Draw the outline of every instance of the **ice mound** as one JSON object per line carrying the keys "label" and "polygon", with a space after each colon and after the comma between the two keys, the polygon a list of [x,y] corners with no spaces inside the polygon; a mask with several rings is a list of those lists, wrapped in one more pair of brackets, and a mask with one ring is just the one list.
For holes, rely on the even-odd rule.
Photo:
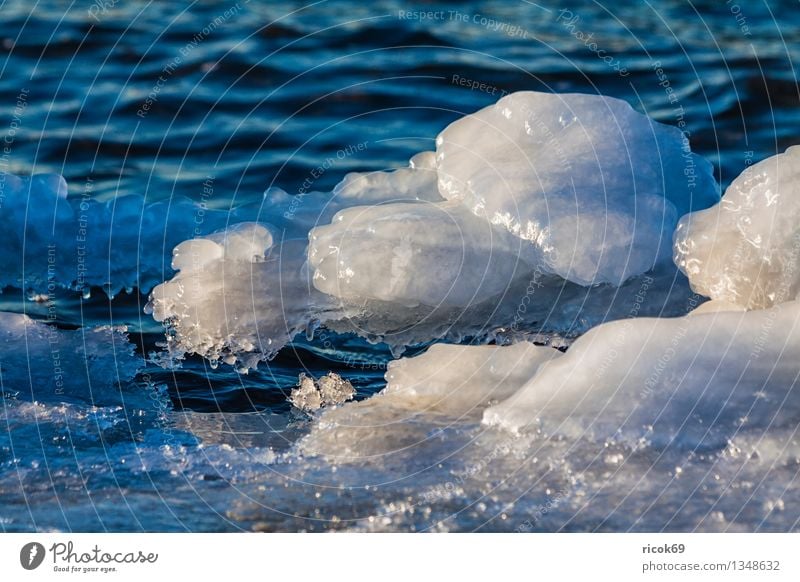
{"label": "ice mound", "polygon": [[546,433],[598,439],[621,439],[627,442],[650,442],[657,446],[719,447],[739,432],[774,430],[795,426],[800,415],[800,400],[797,391],[800,374],[800,302],[789,302],[770,310],[743,312],[721,311],[669,319],[642,318],[609,323],[596,327],[577,340],[565,355],[543,365],[532,379],[509,399],[486,410],[484,421],[516,431],[534,430]]}
{"label": "ice mound", "polygon": [[680,222],[675,235],[674,254],[675,263],[688,275],[693,289],[706,296],[753,309],[763,308],[800,298],[800,145],[749,167],[734,180],[717,206],[685,216]]}
{"label": "ice mound", "polygon": [[354,207],[337,213],[331,225],[314,228],[310,233],[309,262],[314,271],[313,280],[316,289],[345,301],[377,300],[412,308],[422,305],[434,308],[441,306],[465,308],[502,295],[515,281],[530,275],[535,270],[536,258],[517,238],[476,217],[458,203],[445,202],[436,204],[401,203]]}
{"label": "ice mound", "polygon": [[691,153],[687,139],[677,128],[662,125],[633,110],[625,101],[598,95],[517,92],[502,98],[497,103],[450,124],[437,138],[437,158],[440,193],[447,199],[460,201],[474,213],[532,243],[542,253],[545,270],[580,284],[612,283],[616,285],[669,259],[672,235],[677,219],[686,212],[709,207],[719,199],[710,163]]}
{"label": "ice mound", "polygon": [[[293,197],[279,189],[268,190],[259,217],[272,236],[260,242],[256,261],[247,241],[245,251],[220,250],[215,237],[198,237],[175,250],[206,256],[198,265],[173,262],[180,273],[154,290],[149,309],[169,327],[171,350],[178,355],[193,352],[246,369],[271,356],[303,329],[310,334],[321,324],[336,332],[354,332],[374,342],[386,342],[398,356],[406,346],[438,340],[515,341],[540,332],[575,336],[604,321],[632,316],[685,314],[692,299],[687,283],[670,260],[673,229],[680,214],[713,204],[718,198],[709,165],[692,154],[682,132],[653,122],[620,101],[599,96],[518,93],[447,127],[437,139],[437,152],[420,152],[405,169],[348,175],[329,193],[301,193]],[[568,164],[558,157],[559,150],[570,152]]]}
{"label": "ice mound", "polygon": [[144,363],[134,352],[134,346],[129,341],[123,328],[98,327],[93,329],[63,330],[34,320],[23,314],[0,312],[0,377],[4,398],[44,402],[77,402],[98,405],[119,404],[124,401],[121,392]]}
{"label": "ice mound", "polygon": [[477,417],[489,403],[504,400],[518,390],[536,371],[544,363],[563,354],[556,349],[527,342],[520,342],[510,346],[467,346],[436,344],[430,347],[424,354],[409,358],[403,358],[390,362],[386,374],[387,388],[381,393],[383,398],[407,403],[416,411],[429,412],[452,417]]}
{"label": "ice mound", "polygon": [[4,251],[0,257],[0,286],[12,286],[42,293],[64,287],[86,292],[92,286],[104,288],[110,295],[135,288],[147,292],[156,284],[172,274],[166,257],[177,244],[191,237],[221,229],[229,223],[243,221],[250,211],[215,210],[185,198],[146,204],[144,197],[132,195],[101,202],[94,200],[89,189],[80,197],[69,197],[65,180],[59,175],[43,174],[26,177],[0,174],[0,218],[4,225],[3,237]]}
{"label": "ice mound", "polygon": [[257,223],[243,223],[220,233],[183,242],[175,248],[173,266],[178,272],[175,277],[155,288],[145,309],[169,328],[167,339],[170,353],[177,360],[187,353],[197,353],[209,359],[214,366],[221,361],[236,365],[243,370],[254,367],[260,359],[271,357],[292,338],[310,325],[309,312],[317,313],[321,317],[334,306],[329,297],[313,289],[305,266],[306,241],[291,240],[273,244],[273,236],[267,226]]}
{"label": "ice mound", "polygon": [[[443,202],[437,191],[433,152],[424,152],[413,157],[408,167],[389,172],[351,173],[329,193],[311,192],[291,196],[278,188],[268,189],[257,214],[264,221],[235,224],[217,232],[185,241],[174,249],[172,267],[179,273],[153,290],[146,311],[168,326],[169,350],[176,359],[188,353],[197,353],[209,359],[215,365],[221,361],[232,364],[244,371],[271,357],[297,334],[305,330],[309,335],[321,323],[327,323],[341,331],[360,329],[370,310],[365,301],[348,302],[315,289],[307,263],[308,237],[316,225],[329,223],[337,213],[355,206],[365,208],[400,201],[413,203]],[[365,335],[378,336],[397,326],[396,317],[385,321],[371,320],[374,325]],[[420,315],[402,315],[400,325],[418,323]],[[423,341],[430,337],[427,332],[413,338]]]}
{"label": "ice mound", "polygon": [[[245,371],[270,358],[303,331],[310,337],[321,324],[335,332],[357,334],[373,342],[383,341],[399,356],[406,346],[442,339],[458,343],[471,338],[478,340],[517,341],[532,336],[545,340],[558,334],[577,335],[606,320],[636,316],[685,314],[697,305],[684,278],[671,266],[628,281],[620,287],[605,285],[587,288],[535,270],[525,258],[525,242],[455,206],[449,213],[439,205],[420,202],[356,207],[339,213],[332,226],[312,229],[312,240],[277,240],[267,224],[248,223],[230,228],[235,243],[223,247],[216,241],[226,237],[225,232],[184,242],[176,248],[173,266],[179,273],[153,290],[145,310],[167,326],[168,351],[177,359],[193,352],[207,358],[214,366],[223,361]],[[337,220],[349,221],[353,226],[337,229]]]}
{"label": "ice mound", "polygon": [[388,385],[383,391],[367,400],[343,406],[324,414],[300,446],[305,454],[324,455],[343,463],[377,455],[384,455],[418,445],[447,426],[466,423],[477,424],[483,411],[488,405],[509,397],[525,383],[543,363],[562,355],[557,349],[521,342],[508,347],[488,346],[462,346],[439,344],[431,346],[423,355],[391,361],[385,376]]}

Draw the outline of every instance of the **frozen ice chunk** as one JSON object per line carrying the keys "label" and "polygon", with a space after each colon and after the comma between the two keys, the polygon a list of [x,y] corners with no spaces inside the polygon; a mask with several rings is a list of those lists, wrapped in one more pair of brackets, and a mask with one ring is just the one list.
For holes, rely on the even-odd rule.
{"label": "frozen ice chunk", "polygon": [[302,373],[299,378],[298,386],[292,390],[289,400],[296,407],[304,411],[315,411],[323,406],[322,396],[314,381],[314,379]]}
{"label": "frozen ice chunk", "polygon": [[517,92],[503,98],[496,103],[449,125],[437,138],[439,190],[446,199],[462,201],[470,210],[533,244],[543,254],[546,270],[583,285],[606,282],[617,285],[629,278],[648,271],[669,258],[672,233],[679,216],[687,212],[708,207],[719,199],[710,164],[690,151],[688,141],[678,129],[662,125],[633,110],[625,101],[598,95]]}
{"label": "frozen ice chunk", "polygon": [[800,146],[794,146],[784,153],[769,158],[749,167],[733,181],[718,206],[687,215],[680,221],[675,235],[674,254],[675,263],[687,274],[694,290],[713,299],[722,300],[752,309],[764,308],[800,297],[800,164]]}
{"label": "frozen ice chunk", "polygon": [[339,375],[335,373],[331,372],[318,380],[317,385],[324,406],[340,404],[345,402],[354,398],[356,393],[354,388],[350,382]]}
{"label": "frozen ice chunk", "polygon": [[536,374],[518,393],[486,411],[484,421],[518,431],[530,429],[573,437],[618,438],[634,443],[641,439],[659,446],[721,446],[739,431],[775,429],[796,426],[800,411],[800,398],[796,397],[800,372],[800,302],[789,302],[768,310],[744,312],[722,311],[669,319],[634,319],[599,325],[577,340],[565,355],[543,365]]}
{"label": "frozen ice chunk", "polygon": [[[355,291],[339,297],[318,291],[311,283],[306,265],[307,245],[304,239],[315,224],[332,220],[334,212],[356,204],[376,204],[362,209],[380,215],[381,203],[403,200],[422,205],[442,200],[436,188],[433,152],[424,152],[414,157],[408,167],[393,171],[348,175],[332,194],[312,193],[292,197],[278,189],[268,190],[262,213],[270,219],[269,225],[252,223],[235,225],[220,232],[183,242],[174,249],[172,267],[180,273],[154,289],[147,309],[158,320],[168,324],[170,352],[178,359],[187,353],[199,353],[214,362],[236,363],[243,371],[272,356],[300,331],[311,330],[322,322],[339,331],[356,331],[375,340],[389,331],[401,333],[395,345],[424,341],[438,336],[459,313],[451,309],[420,330],[403,333],[401,329],[415,326],[438,304],[444,282],[427,281],[411,269],[402,269],[396,261],[396,286],[403,287],[404,297],[370,290],[383,284],[376,278],[360,276]],[[491,226],[458,208],[454,212],[469,221],[470,236],[482,240],[483,248],[465,250],[473,266],[487,251],[497,257],[503,254],[504,262],[487,273],[496,275],[519,261],[506,249],[490,249]],[[429,267],[438,269],[444,266],[431,263],[436,251],[439,257],[449,256],[451,273],[456,274],[453,258],[460,248],[431,249],[433,238],[414,243]],[[468,287],[455,289],[464,302],[467,295],[484,299],[488,292]],[[425,306],[418,309],[397,310],[400,302],[421,304],[415,292],[421,293]],[[428,208],[420,219],[438,227],[437,215]],[[484,288],[502,289],[505,280],[486,279]],[[331,227],[316,232],[322,240],[336,236]],[[376,259],[376,248],[365,250],[349,245],[351,249]],[[331,248],[319,253],[320,260],[334,253]],[[334,269],[335,256],[325,266]],[[417,290],[409,277],[419,281]]]}
{"label": "frozen ice chunk", "polygon": [[134,353],[134,345],[129,342],[124,328],[99,327],[91,329],[63,330],[32,319],[22,314],[0,312],[0,378],[2,382],[2,397],[29,401],[88,403],[95,405],[121,404],[123,400],[120,393],[143,365],[143,360]]}
{"label": "frozen ice chunk", "polygon": [[[275,244],[261,254],[254,252],[253,241],[241,239],[247,228],[231,238],[244,246],[242,251],[225,250],[215,240],[220,234],[179,244],[173,264],[179,274],[154,289],[148,308],[157,320],[169,324],[168,340],[172,354],[197,353],[212,360],[236,364],[242,371],[273,355],[297,334],[324,325],[335,332],[354,332],[371,341],[384,341],[399,355],[405,346],[441,339],[462,343],[465,339],[515,341],[540,333],[574,336],[606,320],[647,315],[681,315],[697,306],[684,277],[669,265],[615,287],[607,284],[587,288],[541,271],[536,265],[534,247],[450,202],[436,204],[419,202],[357,207],[342,212],[331,225],[312,230],[308,266],[305,241],[293,240]],[[267,246],[271,238],[265,235],[260,244]]]}
{"label": "frozen ice chunk", "polygon": [[338,405],[354,398],[356,392],[351,383],[335,373],[331,372],[316,381],[312,378],[304,374],[300,374],[298,385],[290,394],[290,400],[295,407],[307,412],[312,412],[324,407]]}
{"label": "frozen ice chunk", "polygon": [[333,305],[328,297],[313,289],[305,267],[306,241],[289,240],[274,244],[268,227],[258,223],[248,223],[208,237],[186,241],[176,248],[174,267],[180,271],[172,279],[159,285],[152,291],[146,311],[168,326],[168,342],[170,351],[176,359],[187,353],[196,353],[208,358],[214,366],[220,361],[237,364],[243,369],[254,367],[259,360],[271,357],[293,337],[308,326],[313,313],[322,318]]}
{"label": "frozen ice chunk", "polygon": [[[336,224],[313,231],[309,264],[305,241],[293,240],[270,244],[267,226],[254,224],[237,227],[237,235],[228,239],[242,245],[243,251],[226,248],[214,241],[223,235],[194,239],[177,246],[173,263],[179,274],[154,289],[146,310],[168,326],[168,343],[174,357],[195,352],[213,361],[231,363],[244,370],[272,356],[298,333],[311,334],[320,324],[336,332],[353,332],[372,341],[384,341],[399,354],[405,346],[436,340],[517,341],[533,335],[563,334],[573,337],[604,321],[635,316],[682,315],[697,306],[684,277],[671,266],[631,280],[620,287],[605,284],[587,288],[541,272],[522,256],[534,250],[518,239],[454,205],[452,214],[426,202],[356,208],[343,213],[352,225],[338,230]],[[256,252],[255,242],[265,246],[261,253]],[[522,245],[519,256],[513,247]]]}
{"label": "frozen ice chunk", "polygon": [[[268,227],[253,221],[252,223],[239,223],[219,232],[208,235],[205,239],[206,243],[201,244],[215,243],[220,251],[211,254],[211,256],[205,257],[203,261],[222,258],[223,256],[227,259],[254,263],[262,261],[265,255],[265,251],[273,246],[273,237]],[[186,268],[175,266],[175,260],[179,259],[181,244],[173,253],[173,269]],[[195,241],[188,241],[188,245],[192,246]],[[197,253],[202,257],[204,253]]]}
{"label": "frozen ice chunk", "polygon": [[516,279],[534,273],[536,258],[519,239],[475,216],[458,203],[403,203],[353,207],[337,214],[330,225],[316,228],[310,232],[309,263],[315,269],[313,279],[315,288],[344,300],[379,300],[413,308],[421,304],[429,307],[446,306],[466,307],[503,294]]}

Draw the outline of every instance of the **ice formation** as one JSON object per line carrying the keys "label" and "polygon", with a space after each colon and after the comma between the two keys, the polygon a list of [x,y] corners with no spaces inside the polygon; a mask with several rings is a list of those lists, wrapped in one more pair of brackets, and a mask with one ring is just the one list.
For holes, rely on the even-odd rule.
{"label": "ice formation", "polygon": [[[170,347],[176,357],[192,352],[246,369],[273,355],[297,333],[323,325],[337,332],[355,332],[373,341],[384,341],[399,353],[405,346],[437,340],[487,339],[536,332],[578,334],[603,321],[637,315],[681,315],[687,312],[688,287],[669,259],[673,229],[680,214],[712,205],[719,198],[709,164],[691,153],[680,131],[651,121],[619,100],[593,95],[554,95],[526,92],[507,96],[496,104],[451,124],[437,138],[437,151],[417,154],[406,169],[349,175],[329,193],[305,193],[292,197],[277,188],[267,192],[259,217],[261,227],[272,233],[253,254],[249,240],[245,252],[218,249],[219,234],[182,243],[175,252],[202,256],[202,260],[173,262],[178,275],[154,289],[148,309],[170,328]],[[558,151],[571,152],[567,165]],[[236,226],[239,234],[251,226]]]}
{"label": "ice formation", "polygon": [[292,390],[290,400],[295,407],[307,412],[312,412],[324,407],[334,406],[353,399],[356,393],[351,383],[335,373],[331,372],[316,381],[312,378],[301,373],[299,378],[298,387]]}
{"label": "ice formation", "polygon": [[386,375],[387,386],[381,397],[400,402],[412,403],[410,408],[420,411],[430,411],[452,417],[479,415],[489,403],[503,400],[517,391],[535,372],[542,364],[562,354],[558,350],[522,341],[510,346],[465,346],[438,344],[431,346],[424,354],[411,358],[404,358],[390,362]]}
{"label": "ice formation", "polygon": [[[433,346],[425,355],[393,361],[386,375],[387,389],[365,401],[347,404],[322,415],[298,446],[302,468],[297,474],[322,479],[312,460],[318,459],[333,467],[314,515],[326,515],[325,502],[340,516],[343,499],[327,494],[338,486],[347,490],[347,507],[356,507],[343,527],[359,531],[438,530],[487,529],[491,531],[610,531],[666,529],[673,531],[740,531],[797,529],[798,510],[787,502],[797,496],[795,481],[800,450],[796,427],[800,404],[796,394],[800,381],[800,302],[789,302],[770,310],[744,312],[713,301],[704,312],[671,319],[644,318],[606,323],[581,337],[564,354],[552,348],[521,343],[510,346]],[[281,490],[277,484],[256,498],[267,500]],[[266,515],[253,504],[238,515]]]}
{"label": "ice formation", "polygon": [[[668,218],[689,208],[666,195],[660,208],[637,198],[633,223],[617,196],[613,252],[630,253],[631,261],[605,259],[606,246],[595,254],[549,234],[531,242],[518,227],[534,213],[498,222],[474,206],[472,185],[483,179],[478,162],[463,164],[471,173],[460,201],[440,194],[441,169],[433,152],[425,152],[400,171],[348,175],[332,192],[294,196],[271,188],[258,211],[177,245],[171,263],[177,274],[153,290],[149,310],[169,325],[172,354],[194,352],[246,368],[277,351],[298,333],[311,334],[319,324],[397,345],[436,339],[492,339],[512,345],[432,345],[421,355],[390,362],[383,392],[355,403],[352,383],[336,374],[302,380],[290,399],[306,411],[335,405],[298,423],[297,415],[176,413],[162,391],[135,399],[129,384],[142,364],[121,329],[63,330],[15,314],[0,314],[0,378],[5,399],[0,414],[10,433],[0,435],[0,453],[14,446],[13,469],[0,478],[0,501],[19,499],[22,481],[32,508],[53,506],[52,476],[38,464],[44,446],[51,457],[78,458],[58,475],[68,496],[84,490],[81,471],[87,466],[106,500],[99,513],[130,523],[120,507],[151,507],[153,481],[189,500],[177,511],[202,513],[216,527],[262,529],[437,530],[674,530],[797,529],[797,458],[800,309],[789,251],[798,208],[787,194],[770,202],[764,191],[753,188],[752,207],[728,217],[731,189],[719,208],[691,215],[681,223],[676,243],[692,250],[695,270],[685,268],[695,289],[713,297],[706,303],[689,292],[686,278],[663,257],[669,222],[658,223],[645,238],[620,234],[645,215]],[[566,352],[523,340],[567,330]],[[749,254],[726,255],[709,238],[746,240]],[[68,504],[88,524],[98,496]],[[595,215],[588,212],[563,232],[596,228]],[[573,264],[559,262],[563,248],[589,259]],[[733,294],[710,292],[722,278],[735,285]],[[118,257],[115,266],[125,282],[132,261]],[[36,278],[14,274],[21,263],[7,263],[16,285]],[[26,523],[21,509],[6,501],[15,524]],[[766,256],[751,249],[753,240],[768,241]],[[762,263],[776,267],[764,278],[753,278]],[[69,274],[44,272],[45,277],[70,282]],[[58,191],[60,180],[34,187]],[[644,179],[631,169],[630,184]],[[127,480],[123,500],[118,478]],[[163,261],[155,250],[147,261]]]}
{"label": "ice formation", "polygon": [[796,146],[749,167],[734,180],[717,206],[685,216],[677,227],[674,250],[675,262],[690,279],[693,289],[706,296],[753,309],[763,308],[800,298],[800,198],[800,147]]}
{"label": "ice formation", "polygon": [[556,349],[523,342],[509,346],[468,346],[434,345],[424,355],[392,361],[386,375],[387,389],[368,400],[343,407],[325,415],[303,445],[305,452],[330,455],[342,460],[397,451],[431,437],[431,425],[469,424],[482,416],[485,424],[545,438],[587,439],[594,442],[618,442],[633,448],[640,446],[719,449],[738,436],[793,429],[800,415],[800,401],[795,394],[800,383],[800,302],[790,302],[767,311],[730,311],[724,306],[678,318],[639,318],[602,324],[580,337],[564,354]]}
{"label": "ice formation", "polygon": [[677,128],[662,125],[637,112],[622,100],[595,95],[518,92],[504,97],[495,104],[450,124],[437,138],[437,157],[440,193],[447,199],[461,201],[473,212],[531,242],[542,255],[543,269],[580,284],[611,283],[617,285],[631,277],[648,271],[659,263],[669,259],[673,232],[677,219],[688,211],[709,207],[719,199],[710,163],[690,152],[687,138]]}
{"label": "ice formation", "polygon": [[693,289],[712,298],[687,316],[673,319],[636,319],[609,323],[592,329],[573,344],[564,357],[545,366],[517,394],[486,412],[485,421],[518,431],[532,428],[575,436],[590,433],[607,437],[640,438],[663,445],[675,441],[687,447],[710,443],[717,446],[740,433],[787,429],[796,424],[800,409],[795,393],[800,379],[800,302],[796,301],[800,287],[798,247],[800,207],[793,191],[798,181],[800,148],[790,148],[787,152],[755,164],[733,181],[718,206],[684,216],[676,230],[674,251],[676,264],[688,275]]}
{"label": "ice formation", "polygon": [[313,227],[330,223],[335,214],[341,210],[355,206],[367,206],[397,202],[440,202],[444,200],[437,191],[437,177],[434,152],[421,152],[411,159],[408,166],[387,172],[349,173],[330,193],[314,191],[291,195],[277,187],[270,188],[265,194],[260,216],[283,233],[284,238],[306,238]]}
{"label": "ice formation", "polygon": [[[570,344],[566,352],[522,342],[509,346],[434,346],[421,356],[391,362],[384,391],[366,401],[348,404],[321,416],[298,450],[337,464],[337,474],[376,472],[378,482],[410,481],[393,496],[381,485],[370,490],[386,500],[378,511],[388,517],[358,521],[355,529],[370,531],[397,530],[402,522],[446,531],[450,523],[466,519],[482,525],[494,517],[491,528],[519,531],[574,529],[647,529],[654,521],[669,529],[724,531],[744,528],[797,529],[797,514],[784,500],[796,496],[795,480],[800,449],[796,425],[800,414],[800,301],[796,300],[796,255],[792,255],[800,210],[791,197],[790,151],[756,166],[734,182],[720,206],[685,218],[676,238],[676,255],[695,289],[713,297],[705,304],[695,300],[689,315],[670,318],[633,317],[598,325]],[[737,199],[744,192],[747,203]]]}
{"label": "ice formation", "polygon": [[503,295],[514,282],[531,274],[537,264],[520,240],[476,217],[458,203],[444,203],[435,204],[416,204],[402,203],[350,208],[337,214],[332,224],[315,228],[310,234],[309,263],[314,270],[313,283],[318,290],[347,302],[374,300],[395,304],[400,308],[414,308],[420,306],[465,308]]}
{"label": "ice formation", "polygon": [[[271,357],[292,338],[310,325],[309,310],[322,315],[335,307],[330,298],[314,289],[304,268],[306,241],[293,239],[272,246],[272,235],[265,225],[247,222],[217,236],[189,240],[176,247],[177,260],[172,264],[179,272],[174,278],[155,287],[146,308],[156,319],[169,325],[168,343],[173,356],[180,357],[185,353],[197,353],[210,359],[213,364],[224,361],[244,369],[254,367],[262,357]],[[231,234],[235,234],[235,244],[225,244]]]}
{"label": "ice formation", "polygon": [[788,302],[769,310],[712,312],[677,318],[642,318],[608,323],[594,328],[575,342],[565,355],[544,365],[515,395],[486,411],[484,421],[517,431],[536,430],[549,434],[565,434],[575,438],[591,434],[593,439],[618,438],[634,443],[640,439],[663,447],[674,443],[686,447],[708,446],[719,447],[739,433],[795,427],[800,416],[800,399],[796,397],[800,379],[800,302]]}
{"label": "ice formation", "polygon": [[142,359],[135,355],[133,345],[128,340],[124,328],[101,327],[90,329],[65,330],[34,320],[23,314],[0,312],[0,377],[3,397],[40,402],[77,402],[103,405],[123,403],[121,391],[143,365]]}

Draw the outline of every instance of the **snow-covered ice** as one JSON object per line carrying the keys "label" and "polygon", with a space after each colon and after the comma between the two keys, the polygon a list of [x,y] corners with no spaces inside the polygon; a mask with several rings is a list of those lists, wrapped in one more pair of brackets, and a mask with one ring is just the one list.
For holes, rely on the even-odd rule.
{"label": "snow-covered ice", "polygon": [[218,242],[231,239],[225,234],[186,241],[177,247],[178,260],[173,264],[179,272],[174,278],[156,287],[146,308],[156,319],[169,325],[168,341],[172,355],[179,359],[184,353],[198,353],[215,363],[222,361],[245,368],[254,367],[260,358],[272,356],[290,340],[309,325],[309,311],[313,309],[321,315],[334,306],[330,298],[314,289],[304,268],[306,243],[301,240],[287,241],[271,247],[272,236],[266,226],[256,223],[235,226],[236,239],[234,245]]}

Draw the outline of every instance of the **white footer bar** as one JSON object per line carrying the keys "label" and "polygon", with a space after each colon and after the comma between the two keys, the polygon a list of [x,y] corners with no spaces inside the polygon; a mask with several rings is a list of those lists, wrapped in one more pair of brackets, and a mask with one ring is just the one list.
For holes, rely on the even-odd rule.
{"label": "white footer bar", "polygon": [[223,582],[254,579],[275,580],[300,576],[302,580],[348,581],[393,579],[430,580],[439,575],[446,580],[512,580],[595,579],[620,581],[633,580],[800,580],[797,534],[335,534],[0,534],[0,570],[3,580],[176,580],[167,576],[202,576],[202,581],[218,579]]}

